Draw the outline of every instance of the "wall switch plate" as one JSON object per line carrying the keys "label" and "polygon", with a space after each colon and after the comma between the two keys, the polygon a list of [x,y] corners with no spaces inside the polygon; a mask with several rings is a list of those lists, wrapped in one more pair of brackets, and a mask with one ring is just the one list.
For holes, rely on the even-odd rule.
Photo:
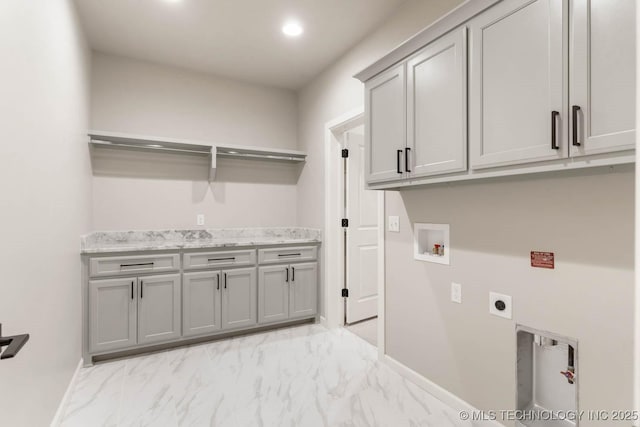
{"label": "wall switch plate", "polygon": [[388,219],[388,231],[391,232],[398,232],[400,231],[399,224],[399,216],[389,216]]}
{"label": "wall switch plate", "polygon": [[202,226],[205,225],[205,218],[204,214],[198,214],[197,217],[197,224],[198,226]]}
{"label": "wall switch plate", "polygon": [[512,319],[512,297],[510,296],[493,292],[490,292],[489,297],[489,310],[490,314],[508,319]]}
{"label": "wall switch plate", "polygon": [[461,304],[462,302],[462,285],[458,283],[452,282],[451,285],[451,301],[457,303]]}

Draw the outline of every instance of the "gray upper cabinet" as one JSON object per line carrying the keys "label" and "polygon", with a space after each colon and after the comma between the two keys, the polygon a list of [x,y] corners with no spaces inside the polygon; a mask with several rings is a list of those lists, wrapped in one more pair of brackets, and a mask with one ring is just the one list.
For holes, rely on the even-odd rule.
{"label": "gray upper cabinet", "polygon": [[365,139],[368,149],[365,161],[366,175],[367,182],[387,181],[404,177],[404,168],[401,164],[406,146],[405,89],[405,65],[401,64],[377,76],[366,83],[365,88]]}
{"label": "gray upper cabinet", "polygon": [[409,168],[405,171],[412,177],[417,177],[463,171],[467,169],[467,100],[466,27],[458,29],[428,45],[407,61],[407,151]]}
{"label": "gray upper cabinet", "polygon": [[221,273],[208,271],[206,272],[200,272],[184,273],[183,278],[183,307],[182,311],[183,319],[183,336],[193,336],[213,333],[221,329]]}
{"label": "gray upper cabinet", "polygon": [[289,298],[289,318],[295,318],[315,315],[317,312],[317,281],[318,279],[317,262],[306,263],[291,265],[290,289]]}
{"label": "gray upper cabinet", "polygon": [[89,335],[90,341],[89,345],[90,351],[96,353],[129,347],[136,344],[137,292],[137,278],[125,278],[98,280],[89,281]]}
{"label": "gray upper cabinet", "polygon": [[276,266],[267,266],[259,268],[258,279],[258,323],[266,323],[287,320],[289,316],[289,283],[290,275],[289,266],[282,265]]}
{"label": "gray upper cabinet", "polygon": [[178,339],[181,335],[181,299],[180,274],[162,275],[143,277],[138,279],[139,290],[138,323],[138,343],[143,344]]}
{"label": "gray upper cabinet", "polygon": [[257,324],[257,293],[256,268],[242,268],[233,270],[225,270],[221,273],[223,274],[222,283],[223,287],[222,292],[223,297],[222,308],[222,329],[229,329],[251,326]]}
{"label": "gray upper cabinet", "polygon": [[603,1],[573,0],[572,5],[570,71],[570,101],[572,117],[572,125],[570,131],[571,155],[576,156],[630,149],[635,149],[635,6],[636,2],[629,0],[609,0]]}
{"label": "gray upper cabinet", "polygon": [[470,21],[470,61],[469,130],[471,167],[475,169],[565,158],[568,154],[567,134],[568,103],[565,96],[566,90],[567,61],[562,61],[568,51],[566,16],[568,4],[567,0],[504,0]]}

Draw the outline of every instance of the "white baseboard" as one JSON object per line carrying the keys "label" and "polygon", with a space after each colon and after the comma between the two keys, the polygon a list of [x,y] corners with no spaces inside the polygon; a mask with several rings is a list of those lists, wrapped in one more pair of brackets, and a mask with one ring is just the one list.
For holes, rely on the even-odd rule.
{"label": "white baseboard", "polygon": [[83,359],[81,358],[69,383],[56,412],[52,421],[49,427],[57,427],[61,424],[68,401],[70,397],[76,381],[80,371],[83,365]]}
{"label": "white baseboard", "polygon": [[[464,400],[438,385],[429,380],[425,377],[396,360],[388,355],[384,355],[381,360],[394,371],[409,381],[415,384],[455,410],[471,412],[479,410]],[[497,421],[484,421],[480,424],[473,424],[485,427],[505,427]]]}

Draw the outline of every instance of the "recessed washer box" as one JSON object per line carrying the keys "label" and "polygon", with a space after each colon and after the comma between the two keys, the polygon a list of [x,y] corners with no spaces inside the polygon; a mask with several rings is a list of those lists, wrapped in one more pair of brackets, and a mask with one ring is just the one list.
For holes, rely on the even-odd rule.
{"label": "recessed washer box", "polygon": [[[448,265],[450,264],[450,245],[449,232],[450,228],[449,224],[418,223],[414,223],[414,259],[424,261]],[[436,244],[444,248],[442,255],[437,255],[432,252]]]}

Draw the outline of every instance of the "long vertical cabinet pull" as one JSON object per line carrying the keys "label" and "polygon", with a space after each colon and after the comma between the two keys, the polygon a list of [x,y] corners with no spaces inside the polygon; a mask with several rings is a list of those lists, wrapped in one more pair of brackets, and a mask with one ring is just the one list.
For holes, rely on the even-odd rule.
{"label": "long vertical cabinet pull", "polygon": [[289,269],[288,267],[284,268],[286,269],[286,278],[285,282],[288,283],[289,281]]}
{"label": "long vertical cabinet pull", "polygon": [[224,273],[224,289],[227,289],[227,273]]}
{"label": "long vertical cabinet pull", "polygon": [[572,107],[572,145],[575,146],[581,146],[581,144],[578,140],[578,114],[581,109],[580,106],[574,105]]}
{"label": "long vertical cabinet pull", "polygon": [[559,150],[559,147],[557,143],[557,117],[561,114],[557,111],[552,111],[551,114],[551,148],[555,150]]}
{"label": "long vertical cabinet pull", "polygon": [[411,149],[412,148],[406,147],[405,150],[405,171],[407,172],[411,172],[411,170],[409,168],[409,153]]}
{"label": "long vertical cabinet pull", "polygon": [[140,284],[140,297],[142,300],[143,296],[143,282],[141,279]]}
{"label": "long vertical cabinet pull", "polygon": [[217,290],[220,290],[220,273],[217,273]]}
{"label": "long vertical cabinet pull", "polygon": [[401,162],[400,157],[403,152],[403,150],[397,150],[397,172],[398,174],[402,174],[403,173],[401,169]]}
{"label": "long vertical cabinet pull", "polygon": [[292,267],[292,282],[295,282],[295,267]]}
{"label": "long vertical cabinet pull", "polygon": [[134,281],[131,281],[131,298],[133,301],[134,297]]}

